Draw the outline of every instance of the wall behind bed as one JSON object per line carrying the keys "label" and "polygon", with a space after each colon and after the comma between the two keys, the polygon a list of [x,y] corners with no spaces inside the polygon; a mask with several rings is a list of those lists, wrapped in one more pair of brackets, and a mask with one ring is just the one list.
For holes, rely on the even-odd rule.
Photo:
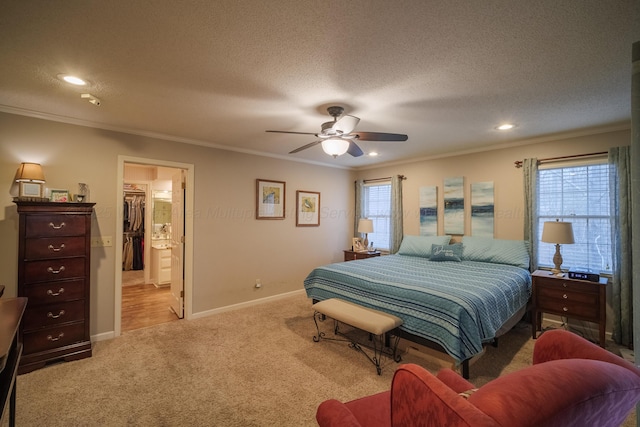
{"label": "wall behind bed", "polygon": [[358,179],[369,179],[401,174],[407,177],[403,184],[404,234],[419,235],[419,188],[425,186],[437,186],[439,215],[438,226],[438,234],[444,234],[443,219],[443,182],[445,178],[464,176],[465,210],[465,234],[470,234],[470,189],[471,183],[490,181],[494,182],[494,204],[495,208],[494,237],[502,239],[522,239],[524,223],[523,170],[514,166],[515,161],[531,157],[546,158],[596,152],[607,151],[609,147],[629,145],[631,140],[631,133],[629,129],[608,132],[540,139],[509,144],[488,151],[461,153],[457,155],[418,159],[408,162],[391,164],[374,168],[360,169],[358,173]]}

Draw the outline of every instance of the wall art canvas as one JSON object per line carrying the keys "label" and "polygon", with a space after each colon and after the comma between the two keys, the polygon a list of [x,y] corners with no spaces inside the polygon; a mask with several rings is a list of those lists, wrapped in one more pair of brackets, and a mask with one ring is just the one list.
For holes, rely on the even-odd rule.
{"label": "wall art canvas", "polygon": [[445,234],[454,235],[464,235],[464,229],[464,178],[462,177],[454,177],[444,179],[444,230]]}
{"label": "wall art canvas", "polygon": [[471,232],[473,236],[486,237],[494,237],[494,182],[480,182],[471,184]]}
{"label": "wall art canvas", "polygon": [[419,201],[420,223],[420,235],[429,236],[436,236],[438,231],[437,222],[438,218],[437,201],[437,186],[419,187]]}

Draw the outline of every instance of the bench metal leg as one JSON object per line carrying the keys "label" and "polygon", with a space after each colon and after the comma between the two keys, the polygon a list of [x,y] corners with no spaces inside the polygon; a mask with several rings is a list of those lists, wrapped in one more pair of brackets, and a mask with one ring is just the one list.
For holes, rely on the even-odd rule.
{"label": "bench metal leg", "polygon": [[364,354],[367,358],[376,368],[377,374],[381,376],[381,361],[383,354],[388,356],[397,363],[401,362],[401,358],[397,351],[400,338],[397,334],[391,338],[389,333],[379,335],[369,334],[369,339],[372,343],[372,346],[364,346],[373,350],[373,356],[369,355],[362,347],[363,345],[351,339],[339,331],[339,322],[334,319],[334,335],[338,335],[344,338],[328,338],[324,332],[320,331],[318,320],[324,320],[324,314],[315,311],[313,316],[317,331],[317,334],[313,336],[313,341],[318,343],[321,339],[337,341],[348,342],[350,347]]}

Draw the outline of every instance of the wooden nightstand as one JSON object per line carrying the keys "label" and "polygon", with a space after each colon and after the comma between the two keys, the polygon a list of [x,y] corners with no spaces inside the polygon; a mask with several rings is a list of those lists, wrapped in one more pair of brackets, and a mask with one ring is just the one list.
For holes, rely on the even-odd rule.
{"label": "wooden nightstand", "polygon": [[532,320],[532,336],[535,340],[541,327],[542,314],[545,312],[561,316],[593,322],[599,324],[599,343],[601,347],[605,348],[606,306],[606,289],[607,279],[601,277],[599,282],[595,282],[554,276],[549,271],[537,270],[532,274],[532,306],[531,310]]}
{"label": "wooden nightstand", "polygon": [[344,261],[350,261],[359,259],[363,259],[380,256],[381,253],[378,251],[368,252],[358,252],[351,250],[344,250]]}

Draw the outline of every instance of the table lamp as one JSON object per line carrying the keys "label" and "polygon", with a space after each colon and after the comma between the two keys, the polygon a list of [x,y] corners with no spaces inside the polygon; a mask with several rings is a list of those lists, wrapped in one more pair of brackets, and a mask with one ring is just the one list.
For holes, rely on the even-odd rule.
{"label": "table lamp", "polygon": [[366,249],[367,249],[369,244],[368,239],[368,233],[372,233],[373,231],[373,221],[369,219],[364,219],[364,218],[359,220],[358,227],[358,232],[361,233],[365,234],[363,244],[365,248]]}
{"label": "table lamp", "polygon": [[41,165],[36,163],[29,163],[25,162],[20,165],[16,173],[15,180],[19,185],[19,199],[38,198],[42,198],[42,185],[45,181],[43,171]]}
{"label": "table lamp", "polygon": [[556,250],[553,258],[554,268],[551,270],[554,275],[562,275],[561,266],[563,261],[560,250],[560,244],[574,244],[574,238],[572,224],[573,223],[556,221],[552,221],[544,222],[542,237],[542,242],[555,244]]}

